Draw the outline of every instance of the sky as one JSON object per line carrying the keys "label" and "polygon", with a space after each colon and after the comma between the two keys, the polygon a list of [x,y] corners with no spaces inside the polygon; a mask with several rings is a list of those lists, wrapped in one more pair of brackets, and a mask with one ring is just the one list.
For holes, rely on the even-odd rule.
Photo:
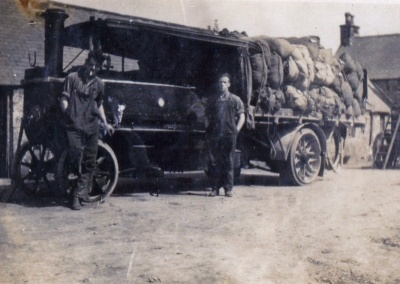
{"label": "sky", "polygon": [[361,0],[347,1],[349,0],[325,1],[305,0],[293,1],[251,0],[121,0],[117,1],[101,0],[56,0],[54,1],[114,12],[121,14],[141,17],[181,24],[195,27],[206,28],[217,20],[220,29],[226,28],[230,31],[236,30],[240,32],[245,31],[249,36],[264,35],[275,37],[297,37],[313,35],[320,36],[321,44],[326,48],[330,48],[335,52],[340,44],[340,30],[339,26],[345,23],[344,13],[349,12],[354,15],[354,24],[360,27],[360,36],[378,35],[400,33],[400,0],[385,1]]}

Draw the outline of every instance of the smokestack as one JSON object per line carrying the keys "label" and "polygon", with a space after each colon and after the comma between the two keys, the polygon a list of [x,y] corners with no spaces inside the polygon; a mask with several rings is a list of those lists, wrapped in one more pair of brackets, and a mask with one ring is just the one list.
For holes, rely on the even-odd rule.
{"label": "smokestack", "polygon": [[45,19],[45,76],[57,76],[61,75],[63,66],[63,56],[62,33],[63,29],[65,20],[69,17],[64,10],[58,9],[47,9],[42,15]]}
{"label": "smokestack", "polygon": [[354,17],[355,16],[350,13],[345,13],[345,25],[341,25],[340,27],[341,41],[341,46],[348,46],[352,44],[352,38],[356,36],[359,36],[359,26],[354,25]]}

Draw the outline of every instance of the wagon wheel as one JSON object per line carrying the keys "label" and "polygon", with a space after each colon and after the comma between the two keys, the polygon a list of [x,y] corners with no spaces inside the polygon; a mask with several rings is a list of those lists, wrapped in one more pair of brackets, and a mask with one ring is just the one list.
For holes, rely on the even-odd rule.
{"label": "wagon wheel", "polygon": [[326,157],[325,164],[327,170],[332,170],[335,172],[339,172],[342,166],[343,160],[343,140],[341,136],[340,131],[336,128],[329,136],[327,140],[327,153]]}
{"label": "wagon wheel", "polygon": [[[118,167],[118,161],[112,149],[108,145],[101,141],[98,141],[98,151],[96,161],[96,168],[94,172],[92,183],[93,185],[89,198],[90,202],[96,202],[101,201],[108,197],[113,191],[117,183],[119,170]],[[71,193],[73,188],[77,181],[75,176],[69,172],[67,157],[67,151],[64,151],[58,164],[57,177],[59,183],[60,189],[68,194]]]}
{"label": "wagon wheel", "polygon": [[11,195],[17,190],[21,190],[27,194],[35,194],[52,188],[55,184],[55,177],[57,160],[53,152],[48,148],[40,144],[35,145],[25,141],[21,146],[20,151],[17,153],[13,162],[12,173],[12,186],[13,190]]}
{"label": "wagon wheel", "polygon": [[314,181],[318,174],[322,163],[321,152],[321,148],[319,140],[315,133],[311,130],[306,128],[301,130],[295,135],[284,170],[281,172],[280,176],[281,180],[285,183],[296,185],[305,185]]}
{"label": "wagon wheel", "polygon": [[[379,152],[387,153],[390,143],[390,138],[389,136],[385,137],[383,132],[382,132],[378,134],[377,134],[374,140],[372,147],[372,156],[374,160],[373,163],[373,168],[379,169],[383,169],[384,164],[386,156],[381,154],[378,155]],[[389,158],[388,162],[386,167],[389,168],[393,167],[394,161],[394,155],[392,154]]]}

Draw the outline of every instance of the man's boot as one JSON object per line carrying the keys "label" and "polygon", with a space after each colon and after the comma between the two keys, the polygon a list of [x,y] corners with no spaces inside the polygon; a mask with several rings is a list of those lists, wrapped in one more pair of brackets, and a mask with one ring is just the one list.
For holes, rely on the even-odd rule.
{"label": "man's boot", "polygon": [[81,206],[78,196],[74,194],[72,197],[71,204],[71,209],[74,210],[80,210],[81,208]]}
{"label": "man's boot", "polygon": [[79,177],[77,185],[77,191],[75,195],[79,198],[85,201],[89,200],[89,182],[90,174],[86,173],[87,174],[83,174]]}
{"label": "man's boot", "polygon": [[213,197],[219,195],[219,189],[216,188],[212,188],[212,190],[209,195],[211,197]]}
{"label": "man's boot", "polygon": [[225,196],[228,197],[233,197],[233,193],[232,190],[225,190]]}

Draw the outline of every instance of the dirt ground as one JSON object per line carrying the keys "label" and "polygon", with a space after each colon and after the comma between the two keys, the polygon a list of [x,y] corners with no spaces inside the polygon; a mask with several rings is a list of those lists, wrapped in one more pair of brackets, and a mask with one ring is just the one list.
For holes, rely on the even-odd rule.
{"label": "dirt ground", "polygon": [[[245,283],[400,283],[399,261],[400,257],[400,171],[361,169],[344,169],[338,174],[330,172],[324,178],[304,187],[280,187],[277,176],[253,169],[245,170],[238,181],[233,198],[219,197],[205,197],[209,191],[206,179],[202,173],[171,175],[157,185],[163,186],[159,197],[149,195],[149,183],[126,179],[120,180],[115,193],[104,203],[86,207],[79,211],[71,211],[63,200],[49,195],[38,198],[15,197],[12,202],[0,204],[0,283]],[[0,189],[0,194],[8,185],[3,185]]]}

